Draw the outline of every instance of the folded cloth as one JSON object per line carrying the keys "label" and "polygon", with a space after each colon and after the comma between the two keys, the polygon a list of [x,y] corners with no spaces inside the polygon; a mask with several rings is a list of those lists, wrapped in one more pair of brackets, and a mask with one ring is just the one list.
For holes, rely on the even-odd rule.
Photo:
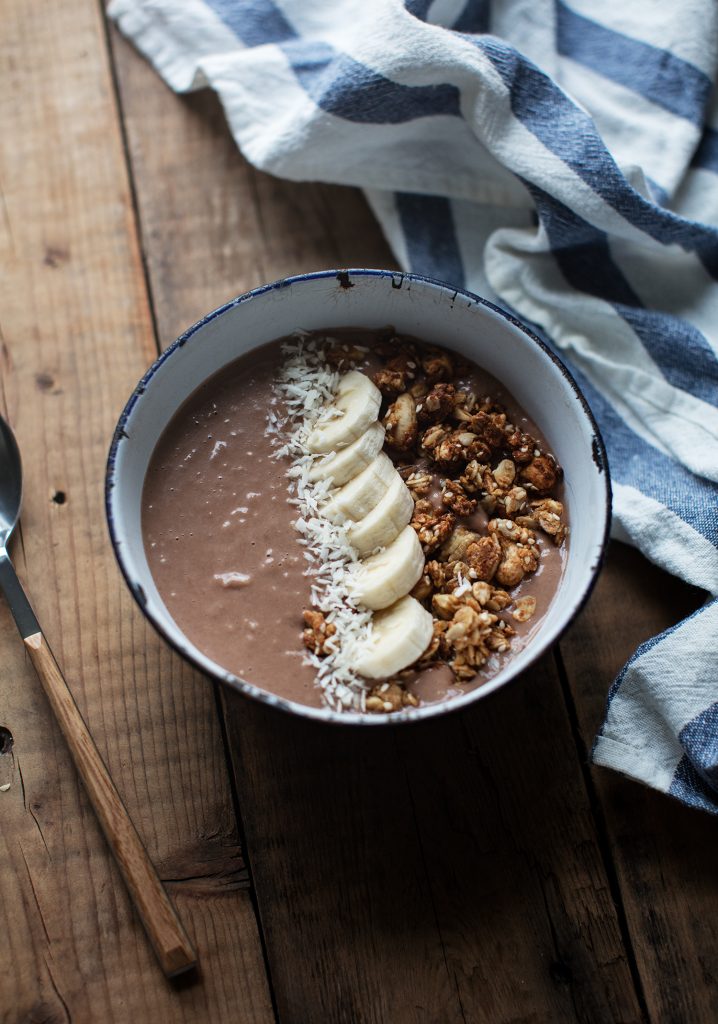
{"label": "folded cloth", "polygon": [[209,86],[218,92],[238,146],[253,164],[276,175],[362,186],[401,266],[480,292],[537,326],[566,360],[589,400],[607,442],[614,486],[614,533],[663,568],[707,592],[707,602],[692,617],[639,647],[612,687],[592,759],[714,814],[718,812],[718,105],[713,89],[718,63],[718,8],[713,0],[647,1],[501,0],[332,0],[112,0],[110,14],[173,88],[181,92]]}

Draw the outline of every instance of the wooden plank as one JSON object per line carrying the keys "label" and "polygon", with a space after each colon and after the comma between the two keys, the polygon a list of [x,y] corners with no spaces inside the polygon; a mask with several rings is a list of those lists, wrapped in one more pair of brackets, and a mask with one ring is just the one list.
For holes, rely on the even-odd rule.
{"label": "wooden plank", "polygon": [[641,1019],[551,657],[516,684],[471,711],[428,724],[380,734],[306,724],[225,696],[246,833],[280,1020],[423,1021],[636,1021]]}
{"label": "wooden plank", "polygon": [[[243,819],[281,1021],[630,1021],[640,1019],[557,675],[549,658],[531,678],[469,714],[397,733],[344,730],[300,722],[224,694]],[[286,273],[346,264],[388,265],[392,258],[356,192],[279,182],[253,171],[238,157],[212,97],[171,97],[121,40],[113,38],[147,261],[161,338],[167,341],[193,319],[232,294]],[[319,214],[330,202],[334,214]]]}
{"label": "wooden plank", "polygon": [[160,340],[163,347],[206,312],[245,290],[280,277],[334,267],[396,265],[365,202],[357,192],[328,186],[285,182],[255,171],[242,159],[228,131],[219,101],[208,91],[177,98],[113,26],[110,35],[131,162],[137,177],[136,189],[141,233]]}
{"label": "wooden plank", "polygon": [[[718,821],[701,812],[687,809],[676,802],[601,768],[592,772],[607,824],[611,850],[647,1003],[652,1019],[660,1021],[714,1022],[718,1017],[718,875],[716,871]],[[637,552],[616,543],[591,602],[561,646],[584,742],[588,747],[601,721],[607,687],[638,644],[683,618],[702,603],[703,594],[679,583],[643,560]]]}
{"label": "wooden plank", "polygon": [[5,1021],[218,1020],[228,1013],[262,1023],[273,1019],[259,940],[234,818],[220,732],[211,689],[175,660],[150,632],[128,598],[109,547],[104,520],[102,492],[106,450],[119,409],[155,351],[101,16],[93,0],[75,0],[49,6],[34,0],[9,0],[4,9],[2,42],[5,83],[0,98],[0,130],[7,141],[0,156],[2,278],[0,296],[2,346],[0,406],[17,431],[27,473],[22,535],[14,550],[17,565],[76,698],[135,823],[172,894],[201,957],[202,977],[177,989],[163,979],[72,768],[58,730],[4,605],[0,609],[0,723],[4,729],[0,758],[2,825],[0,832],[0,924],[5,942],[5,968],[0,974],[0,1017]]}

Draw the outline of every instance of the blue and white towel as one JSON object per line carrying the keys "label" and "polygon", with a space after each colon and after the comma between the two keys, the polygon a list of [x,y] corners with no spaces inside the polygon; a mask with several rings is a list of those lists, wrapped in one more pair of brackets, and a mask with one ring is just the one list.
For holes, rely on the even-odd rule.
{"label": "blue and white towel", "polygon": [[235,139],[246,157],[259,168],[295,180],[313,179],[362,186],[401,265],[491,297],[541,329],[572,369],[596,414],[606,440],[615,491],[614,532],[660,566],[707,592],[706,604],[692,617],[639,647],[614,684],[592,759],[713,813],[718,813],[718,148],[718,104],[713,87],[718,69],[718,7],[713,0],[602,0],[432,0],[112,0],[110,14],[177,92],[210,86],[219,94]]}

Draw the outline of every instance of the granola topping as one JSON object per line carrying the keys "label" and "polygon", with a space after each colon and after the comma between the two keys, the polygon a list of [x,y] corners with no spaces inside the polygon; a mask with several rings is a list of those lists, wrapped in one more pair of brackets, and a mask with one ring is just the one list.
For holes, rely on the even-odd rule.
{"label": "granola topping", "polygon": [[[386,396],[387,448],[395,459],[416,503],[411,521],[426,557],[424,572],[410,593],[431,610],[434,621],[433,638],[419,665],[448,664],[458,682],[465,685],[485,667],[498,668],[497,657],[509,654],[518,629],[542,611],[537,595],[527,592],[550,547],[564,545],[568,534],[563,505],[556,493],[562,478],[561,468],[541,440],[516,423],[494,394],[479,394],[465,384],[466,363],[450,352],[396,338],[394,342],[400,348],[373,377]],[[386,710],[374,694],[366,709],[378,714]]]}

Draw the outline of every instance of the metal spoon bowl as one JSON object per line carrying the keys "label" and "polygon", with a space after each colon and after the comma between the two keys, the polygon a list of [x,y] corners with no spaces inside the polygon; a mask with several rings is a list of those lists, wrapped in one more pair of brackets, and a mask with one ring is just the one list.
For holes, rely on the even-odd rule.
{"label": "metal spoon bowl", "polygon": [[16,575],[7,550],[7,544],[19,518],[22,496],[22,465],[19,449],[12,430],[4,419],[0,416],[0,588],[4,591],[21,636],[25,639],[41,632],[40,627]]}
{"label": "metal spoon bowl", "polygon": [[19,516],[22,494],[22,470],[19,450],[13,433],[4,419],[0,416],[0,552],[6,549],[7,543]]}

